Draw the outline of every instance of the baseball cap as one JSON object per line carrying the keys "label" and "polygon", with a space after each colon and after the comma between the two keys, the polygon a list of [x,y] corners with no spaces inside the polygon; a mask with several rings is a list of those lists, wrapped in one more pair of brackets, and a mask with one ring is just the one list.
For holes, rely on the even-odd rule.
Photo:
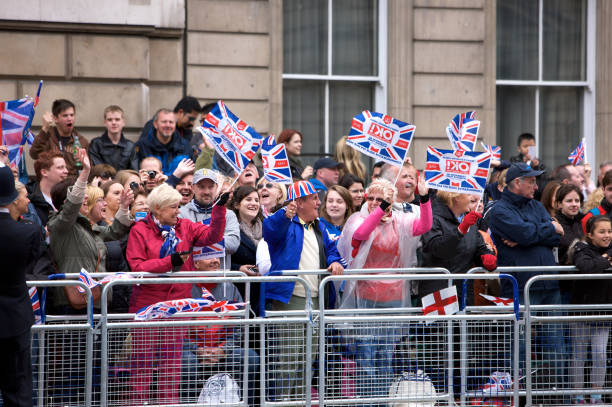
{"label": "baseball cap", "polygon": [[517,178],[523,177],[538,176],[545,172],[542,170],[534,170],[530,165],[523,163],[513,163],[508,170],[506,174],[506,183],[509,183],[513,180]]}
{"label": "baseball cap", "polygon": [[206,179],[210,180],[216,184],[218,184],[218,179],[219,174],[215,171],[206,168],[202,168],[204,169],[197,170],[194,174],[192,182],[194,184],[196,184],[202,180]]}
{"label": "baseball cap", "polygon": [[325,157],[318,159],[314,164],[313,170],[316,172],[318,169],[325,168],[343,168],[345,164],[341,163],[340,163],[329,157]]}

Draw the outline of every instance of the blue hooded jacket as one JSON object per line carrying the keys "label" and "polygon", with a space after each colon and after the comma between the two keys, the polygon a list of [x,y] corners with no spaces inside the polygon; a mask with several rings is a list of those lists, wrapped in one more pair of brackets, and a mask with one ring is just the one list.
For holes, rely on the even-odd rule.
{"label": "blue hooded jacket", "polygon": [[[557,265],[552,249],[560,244],[561,236],[556,232],[550,215],[539,201],[514,194],[505,187],[501,197],[491,209],[490,224],[491,234],[498,251],[498,266],[552,266]],[[519,289],[523,289],[529,278],[542,273],[534,273],[519,272],[513,273],[519,284]],[[558,289],[558,281],[544,281],[537,284],[533,289]],[[517,243],[516,247],[511,247],[503,243],[502,238]]]}
{"label": "blue hooded jacket", "polygon": [[[271,261],[270,273],[285,270],[298,270],[303,246],[304,234],[304,228],[296,215],[290,220],[285,215],[286,209],[282,208],[264,220],[263,225],[263,237],[268,244]],[[278,283],[265,283],[265,298],[277,300],[288,304],[295,286],[295,282],[280,282]],[[346,268],[346,263],[337,251],[336,245],[328,236],[325,225],[321,222],[316,222],[322,241],[327,266],[334,262],[338,262]]]}
{"label": "blue hooded jacket", "polygon": [[175,170],[179,162],[185,158],[191,158],[192,153],[192,149],[188,142],[175,131],[170,142],[164,146],[156,137],[156,129],[152,126],[146,126],[150,123],[147,123],[140,138],[136,144],[138,161],[140,163],[144,158],[152,156],[159,159],[162,163],[162,172],[168,176]]}

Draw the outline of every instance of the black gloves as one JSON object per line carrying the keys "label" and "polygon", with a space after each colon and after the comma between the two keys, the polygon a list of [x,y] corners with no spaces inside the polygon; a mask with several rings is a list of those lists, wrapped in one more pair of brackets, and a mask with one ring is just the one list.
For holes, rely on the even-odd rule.
{"label": "black gloves", "polygon": [[225,206],[228,201],[230,196],[230,192],[226,192],[222,194],[221,194],[218,199],[216,203],[216,205],[221,206]]}
{"label": "black gloves", "polygon": [[391,203],[385,200],[383,200],[380,204],[380,208],[384,211],[386,211],[389,206],[391,206]]}

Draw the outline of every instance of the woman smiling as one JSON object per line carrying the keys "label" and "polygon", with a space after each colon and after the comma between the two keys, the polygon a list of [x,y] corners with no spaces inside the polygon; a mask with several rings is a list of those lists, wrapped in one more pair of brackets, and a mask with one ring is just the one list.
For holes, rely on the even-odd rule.
{"label": "woman smiling", "polygon": [[331,239],[335,241],[339,238],[345,223],[353,212],[353,201],[351,195],[347,189],[339,185],[334,185],[329,188],[325,195],[320,212],[321,216],[320,221],[323,222]]}

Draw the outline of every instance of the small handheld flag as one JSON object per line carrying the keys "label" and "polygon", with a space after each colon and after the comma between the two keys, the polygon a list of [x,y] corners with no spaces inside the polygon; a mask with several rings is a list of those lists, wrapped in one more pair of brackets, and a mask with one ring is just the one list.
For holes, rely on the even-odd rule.
{"label": "small handheld flag", "polygon": [[29,288],[29,294],[32,307],[35,319],[35,324],[42,324],[42,311],[38,293],[36,287],[33,287]]}
{"label": "small handheld flag", "polygon": [[262,143],[262,160],[265,179],[271,182],[289,184],[293,183],[288,157],[284,143],[277,144],[273,135],[271,135]]}
{"label": "small handheld flag", "polygon": [[446,132],[452,147],[455,150],[462,149],[468,151],[473,151],[475,147],[480,123],[480,121],[476,120],[474,111],[470,111],[455,115],[447,127]]}
{"label": "small handheld flag", "polygon": [[427,295],[422,298],[422,307],[424,315],[451,315],[459,312],[459,309],[457,295],[457,291],[455,286],[451,286]]}
{"label": "small handheld flag", "polygon": [[513,301],[512,299],[505,298],[492,296],[480,293],[481,296],[486,299],[492,302],[497,306],[512,306],[514,302]]}
{"label": "small handheld flag", "polygon": [[400,167],[404,162],[416,127],[408,123],[400,121],[385,114],[365,110],[353,118],[351,130],[347,139],[347,144],[358,151],[374,158]]}
{"label": "small handheld flag", "polygon": [[568,159],[572,165],[579,165],[584,162],[586,161],[585,158],[585,146],[584,139],[581,140],[581,141],[575,149],[569,154]]}
{"label": "small handheld flag", "polygon": [[482,147],[491,155],[493,159],[498,161],[501,160],[501,147],[499,146],[492,145],[488,145],[483,142],[481,142]]}
{"label": "small handheld flag", "polygon": [[487,152],[477,152],[461,150],[444,150],[428,146],[427,151],[427,158],[425,172],[425,176],[428,187],[435,189],[468,194],[483,194],[489,172],[491,159],[491,155]]}
{"label": "small handheld flag", "polygon": [[202,126],[195,129],[210,139],[213,144],[215,149],[228,164],[239,174],[243,171],[256,154],[263,140],[261,136],[251,127],[248,124],[241,120],[226,107],[221,99],[208,114]]}

